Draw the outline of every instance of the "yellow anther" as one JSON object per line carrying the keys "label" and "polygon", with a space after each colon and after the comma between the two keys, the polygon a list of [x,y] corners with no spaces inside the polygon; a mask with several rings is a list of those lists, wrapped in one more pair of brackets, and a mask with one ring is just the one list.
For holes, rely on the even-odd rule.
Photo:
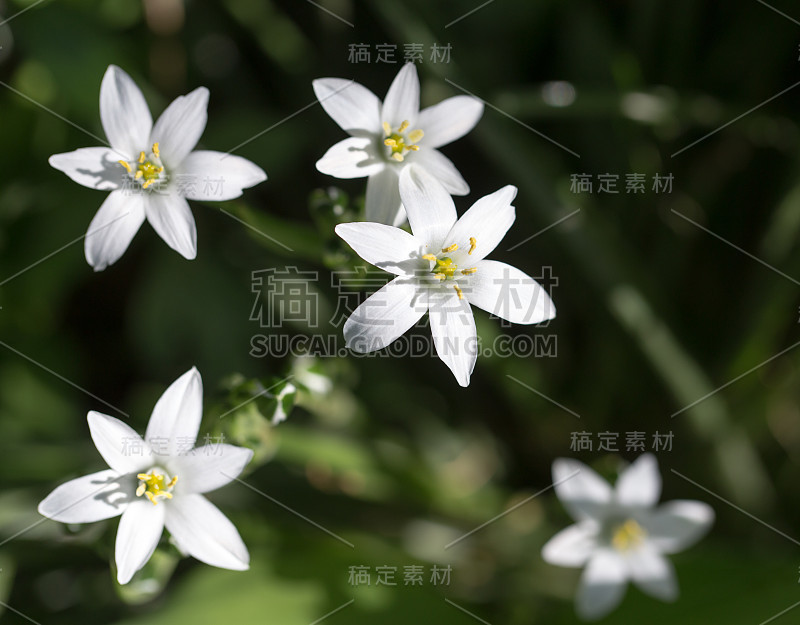
{"label": "yellow anther", "polygon": [[434,277],[439,280],[444,280],[446,279],[446,275],[443,273],[436,273],[435,272]]}
{"label": "yellow anther", "polygon": [[396,140],[390,138],[386,138],[384,142],[385,145],[392,148],[397,147],[397,143]]}
{"label": "yellow anther", "polygon": [[118,160],[119,164],[123,166],[127,171],[130,174],[132,171],[130,164],[126,161],[122,160]]}
{"label": "yellow anther", "polygon": [[407,149],[413,151],[419,151],[419,149],[420,149],[418,145],[411,145],[407,146]]}
{"label": "yellow anther", "polygon": [[477,247],[477,243],[476,238],[472,237],[469,238],[470,248],[467,254],[471,255]]}
{"label": "yellow anther", "polygon": [[144,151],[141,151],[139,156],[138,161],[140,164],[144,163],[146,159],[146,155]]}
{"label": "yellow anther", "polygon": [[419,142],[423,138],[425,133],[420,129],[416,129],[408,133],[408,138],[410,142],[415,144]]}
{"label": "yellow anther", "polygon": [[134,176],[134,178],[138,180],[138,179],[142,178],[144,174],[143,173],[141,169],[139,169]]}
{"label": "yellow anther", "polygon": [[403,132],[410,126],[410,122],[408,120],[404,120],[401,124],[398,129],[398,131],[402,133]]}
{"label": "yellow anther", "polygon": [[459,244],[455,243],[445,248],[443,248],[442,251],[444,253],[448,253],[454,251],[458,249],[458,245]]}
{"label": "yellow anther", "polygon": [[404,157],[402,154],[398,153],[394,153],[390,156],[398,162],[402,162],[404,161]]}
{"label": "yellow anther", "polygon": [[143,473],[136,476],[141,482],[136,490],[137,497],[145,495],[150,502],[155,506],[160,498],[167,499],[172,499],[173,495],[169,492],[177,482],[177,476],[173,477],[169,483],[165,484],[165,475],[154,473],[147,474]]}
{"label": "yellow anther", "polygon": [[435,262],[437,259],[435,255],[429,253],[422,256],[422,259],[430,261]]}
{"label": "yellow anther", "polygon": [[616,529],[612,537],[612,544],[618,551],[626,551],[638,546],[643,542],[647,535],[644,529],[634,519],[629,519]]}
{"label": "yellow anther", "polygon": [[453,284],[454,288],[458,296],[459,300],[463,300],[464,298],[462,289],[456,284]]}
{"label": "yellow anther", "polygon": [[147,189],[155,180],[156,179],[149,179],[144,182],[142,186],[143,189]]}
{"label": "yellow anther", "polygon": [[473,267],[474,268],[470,268],[462,270],[461,273],[464,275],[469,275],[473,274],[477,272],[477,268]]}
{"label": "yellow anther", "polygon": [[392,134],[391,125],[387,122],[383,122],[382,126],[385,133],[387,137]]}
{"label": "yellow anther", "polygon": [[153,144],[153,148],[152,151],[156,158],[160,158],[159,148],[159,144],[160,143],[156,142]]}

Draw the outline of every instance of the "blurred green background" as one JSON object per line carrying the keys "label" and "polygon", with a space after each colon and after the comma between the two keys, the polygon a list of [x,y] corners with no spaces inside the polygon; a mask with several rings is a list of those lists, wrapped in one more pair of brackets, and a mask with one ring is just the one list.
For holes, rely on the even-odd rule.
{"label": "blurred green background", "polygon": [[[800,547],[675,474],[686,476],[792,538],[800,538],[800,405],[800,351],[791,349],[687,410],[683,409],[798,342],[800,280],[797,88],[672,158],[681,149],[791,86],[798,80],[800,26],[758,2],[498,0],[453,23],[481,2],[404,0],[251,1],[59,0],[0,3],[7,22],[0,26],[0,451],[0,597],[7,622],[72,623],[311,623],[352,600],[325,623],[474,622],[446,599],[491,624],[576,623],[572,603],[579,572],[547,566],[539,556],[544,541],[570,521],[550,490],[451,547],[449,543],[548,486],[554,457],[577,456],[613,479],[626,453],[625,432],[674,433],[673,449],[659,452],[665,497],[706,500],[718,511],[712,534],[692,550],[674,557],[681,588],[679,603],[666,605],[633,590],[607,623],[760,623],[796,603]],[[252,272],[287,267],[319,272],[314,291],[326,319],[338,304],[330,275],[361,263],[332,235],[332,225],[357,213],[365,181],[337,181],[316,172],[314,163],[343,133],[315,102],[311,80],[328,76],[356,79],[382,97],[401,64],[405,44],[422,44],[422,105],[469,90],[492,104],[473,133],[445,149],[473,189],[458,208],[509,183],[519,187],[516,224],[494,256],[536,276],[551,266],[558,317],[545,328],[510,327],[477,313],[478,332],[487,344],[499,335],[556,337],[556,357],[480,357],[469,389],[462,389],[435,358],[262,358],[250,356],[253,335],[340,335],[340,326],[264,328],[255,320]],[[178,558],[166,540],[138,582],[120,591],[110,571],[116,520],[76,528],[39,520],[36,503],[63,481],[104,467],[89,438],[85,415],[92,408],[120,417],[88,392],[131,415],[130,424],[141,431],[160,392],[193,364],[204,374],[208,431],[258,450],[245,482],[353,544],[351,548],[244,485],[232,485],[211,496],[238,526],[254,560],[246,574],[220,570]],[[199,259],[187,263],[145,226],[120,262],[93,275],[79,241],[105,195],[74,184],[47,164],[49,155],[98,144],[62,118],[101,136],[97,101],[102,74],[114,62],[138,81],[156,117],[173,98],[204,84],[212,92],[203,148],[226,151],[269,129],[235,152],[263,166],[270,179],[232,203],[192,203],[198,229]],[[241,404],[288,375],[299,391],[283,396],[290,418],[276,429],[268,425],[277,401],[269,395]],[[620,175],[620,194],[571,193],[572,175]],[[398,587],[374,586],[375,566],[398,566]],[[355,587],[347,581],[351,566],[372,567],[373,585]],[[597,433],[620,432],[619,453],[597,451]],[[570,451],[571,435],[580,430],[595,436],[594,451]],[[647,176],[646,193],[625,193],[624,178],[635,172]],[[402,585],[403,566],[424,566],[423,586]],[[369,45],[373,62],[349,63],[350,44]],[[378,44],[397,44],[396,63],[375,63]],[[453,567],[449,586],[430,583],[432,565]],[[431,45],[451,45],[450,63],[431,63]],[[651,189],[655,174],[674,176],[671,194]],[[781,275],[701,229],[706,228],[787,275]],[[775,0],[775,7],[800,19],[796,4]],[[539,137],[522,124],[545,133],[580,158]],[[572,213],[568,219],[518,247],[509,249]]]}

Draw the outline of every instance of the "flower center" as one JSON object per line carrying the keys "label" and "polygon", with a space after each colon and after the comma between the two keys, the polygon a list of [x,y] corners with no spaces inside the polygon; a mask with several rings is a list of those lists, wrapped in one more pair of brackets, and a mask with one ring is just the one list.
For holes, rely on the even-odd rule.
{"label": "flower center", "polygon": [[123,160],[118,161],[126,170],[133,179],[140,182],[142,189],[147,189],[155,182],[161,179],[164,172],[164,168],[161,162],[159,150],[159,142],[153,144],[152,150],[149,156],[143,151],[141,151],[137,160],[128,162]]}
{"label": "flower center", "polygon": [[619,551],[628,551],[641,545],[647,535],[646,531],[643,529],[639,523],[632,519],[629,519],[614,529],[611,541],[612,545]]}
{"label": "flower center", "polygon": [[420,147],[416,144],[424,137],[424,133],[421,129],[416,129],[406,133],[406,132],[411,123],[406,120],[394,131],[388,122],[383,123],[384,132],[386,137],[384,143],[389,149],[389,157],[399,162],[403,162],[406,154],[410,151],[418,151]]}
{"label": "flower center", "polygon": [[[440,254],[436,255],[429,253],[422,256],[423,259],[435,264],[428,270],[436,279],[443,282],[450,281],[456,281],[459,277],[473,274],[477,271],[477,267],[466,268],[458,271],[458,266],[451,257],[446,255],[458,250],[458,244],[454,243],[449,246],[442,249]],[[477,240],[473,237],[469,237],[470,247],[467,253],[471,255],[477,246]],[[462,290],[457,283],[453,283],[453,287],[458,295],[459,299],[464,299]]]}
{"label": "flower center", "polygon": [[143,473],[136,475],[140,482],[136,492],[137,497],[146,496],[150,502],[156,505],[159,499],[172,499],[171,491],[177,482],[178,476],[173,477],[167,484],[165,475],[151,470],[151,473]]}

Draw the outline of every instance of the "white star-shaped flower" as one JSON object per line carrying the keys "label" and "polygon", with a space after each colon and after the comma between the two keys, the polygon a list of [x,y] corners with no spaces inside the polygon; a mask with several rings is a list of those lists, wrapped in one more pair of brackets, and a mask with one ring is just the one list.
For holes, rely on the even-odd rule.
{"label": "white star-shaped flower", "polygon": [[409,62],[400,71],[391,85],[384,102],[364,86],[344,79],[328,78],[314,80],[313,87],[319,102],[336,123],[351,136],[331,147],[316,165],[320,172],[339,178],[353,178],[368,177],[365,213],[366,221],[395,225],[400,225],[405,219],[398,188],[398,175],[409,163],[423,168],[440,182],[452,195],[467,195],[470,188],[452,162],[436,149],[465,135],[476,125],[483,113],[483,102],[468,96],[456,96],[420,111],[420,85],[415,64]]}
{"label": "white star-shaped flower", "polygon": [[672,563],[663,555],[682,551],[698,541],[710,528],[714,519],[713,509],[705,503],[697,501],[675,500],[656,507],[661,494],[661,480],[656,459],[652,454],[644,454],[621,473],[614,488],[593,470],[581,462],[568,459],[557,459],[553,465],[553,477],[558,498],[576,523],[555,535],[543,548],[542,555],[545,561],[558,566],[584,568],[576,600],[577,614],[586,620],[596,620],[608,614],[622,602],[629,580],[649,595],[664,601],[674,601],[678,595],[678,587]]}
{"label": "white star-shaped flower", "polygon": [[452,197],[436,180],[422,170],[410,166],[401,173],[399,185],[412,233],[393,226],[367,222],[339,224],[335,232],[350,245],[359,256],[371,264],[397,276],[358,307],[344,324],[344,334],[348,348],[363,354],[386,347],[412,327],[428,312],[434,344],[438,355],[452,371],[461,386],[467,386],[477,358],[477,336],[471,304],[514,323],[535,324],[555,317],[555,307],[546,291],[528,275],[505,263],[484,259],[494,250],[515,220],[515,209],[511,204],[517,193],[516,187],[508,186],[479,200],[458,220]]}
{"label": "white star-shaped flower", "polygon": [[157,402],[149,422],[144,440],[129,426],[117,419],[95,412],[87,414],[90,432],[97,449],[110,468],[69,481],[58,487],[39,504],[38,511],[44,516],[63,523],[88,523],[121,516],[116,538],[115,557],[119,584],[126,584],[147,562],[156,548],[165,527],[180,550],[210,565],[233,570],[246,570],[249,566],[249,553],[235,527],[227,517],[202,495],[228,483],[238,476],[254,455],[251,450],[222,443],[194,448],[202,416],[202,382],[199,372],[193,368],[173,383]]}
{"label": "white star-shaped flower", "polygon": [[244,158],[213,151],[193,150],[206,127],[209,91],[204,86],[173,101],[154,124],[143,94],[129,76],[118,67],[111,65],[105,73],[100,89],[100,117],[110,147],[92,147],[50,156],[49,163],[83,186],[111,192],[91,222],[85,240],[85,253],[88,263],[97,271],[101,271],[120,258],[146,219],[169,246],[188,259],[196,258],[196,225],[187,200],[223,201],[239,197],[244,190],[267,179],[264,171]]}

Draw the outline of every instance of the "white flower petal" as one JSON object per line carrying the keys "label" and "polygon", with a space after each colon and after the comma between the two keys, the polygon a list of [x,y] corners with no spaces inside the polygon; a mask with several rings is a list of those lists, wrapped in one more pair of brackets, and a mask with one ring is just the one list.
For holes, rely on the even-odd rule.
{"label": "white flower petal", "polygon": [[334,78],[325,78],[312,81],[313,89],[322,107],[328,114],[342,129],[351,134],[355,134],[361,131],[376,133],[381,130],[381,121],[380,117],[381,103],[378,97],[368,89],[360,84],[349,80]]}
{"label": "white flower petal", "polygon": [[582,575],[576,601],[576,611],[580,617],[589,620],[598,620],[609,613],[618,606],[624,596],[627,585],[627,569],[621,557],[612,551],[608,550],[599,550],[590,560]]}
{"label": "white flower petal", "polygon": [[127,156],[132,157],[146,146],[152,126],[152,117],[143,95],[130,76],[117,66],[110,65],[105,73],[101,84],[100,97],[100,116],[105,133],[111,147]]}
{"label": "white flower petal", "polygon": [[445,237],[456,222],[457,216],[455,206],[451,197],[440,183],[422,169],[412,164],[402,170],[399,183],[400,195],[407,214],[411,229],[415,236],[424,241],[431,246],[431,252],[438,253],[438,248],[444,245]]}
{"label": "white flower petal", "polygon": [[169,502],[166,518],[166,527],[181,549],[195,558],[209,565],[236,570],[247,570],[249,566],[249,553],[234,525],[220,510],[201,495],[194,494],[177,496]]}
{"label": "white flower petal", "polygon": [[559,500],[571,516],[577,521],[600,518],[603,512],[612,502],[613,491],[609,483],[592,469],[583,463],[575,460],[562,458],[554,461],[552,472],[557,496]]}
{"label": "white flower petal", "polygon": [[416,123],[425,133],[423,140],[426,147],[436,148],[450,143],[462,137],[472,130],[483,114],[484,106],[480,100],[470,96],[462,95],[449,98],[435,105],[422,110]]}
{"label": "white flower petal", "polygon": [[115,559],[117,567],[117,579],[120,584],[127,584],[136,572],[142,568],[152,555],[156,548],[163,531],[165,512],[166,507],[163,502],[155,505],[145,499],[138,499],[129,505],[122,515],[116,537],[115,552]]}
{"label": "white flower petal", "polygon": [[598,525],[589,521],[572,525],[561,531],[551,538],[542,549],[542,556],[545,561],[553,565],[567,567],[582,567],[589,559],[597,547],[597,541]]}
{"label": "white flower petal", "polygon": [[344,325],[343,331],[347,347],[358,353],[367,353],[385,348],[419,321],[427,309],[427,304],[415,280],[399,276],[387,284],[368,298],[352,313]]}
{"label": "white flower petal", "polygon": [[460,299],[454,289],[442,285],[441,289],[431,293],[429,309],[430,326],[437,354],[452,372],[460,386],[467,387],[477,359],[477,335],[472,311],[466,299]]}
{"label": "white flower petal", "polygon": [[151,225],[157,233],[171,248],[179,253],[186,259],[193,260],[197,253],[197,243],[196,224],[187,201],[179,195],[171,194],[150,193],[145,200],[145,210],[146,216]]}
{"label": "white flower petal", "polygon": [[467,300],[474,305],[512,323],[533,324],[554,318],[556,314],[555,306],[546,291],[532,278],[515,267],[496,261],[482,260],[476,266],[477,271],[461,281],[461,287]]}
{"label": "white flower petal", "polygon": [[412,128],[416,128],[416,122],[419,114],[420,86],[415,63],[406,63],[394,79],[386,95],[381,112],[381,122],[387,122],[394,130],[404,121],[408,121]]}
{"label": "white flower petal", "polygon": [[661,495],[662,480],[659,472],[657,460],[653,454],[648,453],[642,455],[621,473],[616,484],[616,496],[618,504],[631,507],[652,507],[657,503]]}
{"label": "white flower petal", "polygon": [[246,448],[225,444],[212,444],[195,448],[189,453],[172,458],[168,463],[167,468],[171,476],[178,476],[178,481],[175,487],[175,492],[181,495],[210,492],[229,483],[240,474],[253,457],[253,451]]}
{"label": "white flower petal", "polygon": [[200,373],[194,367],[171,384],[159,399],[154,408],[147,427],[145,439],[157,449],[170,449],[164,456],[176,456],[179,449],[185,449],[188,442],[196,441],[202,417],[203,388]]}
{"label": "white flower petal", "polygon": [[64,523],[91,523],[120,515],[134,498],[134,478],[130,475],[120,476],[115,470],[106,470],[73,479],[59,486],[48,495],[38,506],[39,513],[52,520]]}
{"label": "white flower petal", "polygon": [[382,171],[386,164],[375,156],[373,148],[374,140],[366,137],[351,137],[334,144],[316,164],[317,171],[342,179],[359,178],[376,174]]}
{"label": "white flower petal", "polygon": [[130,193],[123,191],[114,191],[106,199],[90,223],[84,242],[85,258],[95,271],[101,271],[118,260],[126,251],[145,219],[144,196],[140,193]]}
{"label": "white flower petal", "polygon": [[368,177],[365,205],[365,221],[391,225],[398,225],[405,221],[406,217],[400,197],[399,186],[399,178],[397,169],[393,167],[385,167],[380,171]]}
{"label": "white flower petal", "polygon": [[112,191],[120,188],[128,177],[126,170],[120,165],[119,161],[130,157],[105,147],[93,147],[89,148],[82,148],[71,152],[52,155],[48,161],[51,166],[67,175],[70,179],[88,188],[106,191]]}
{"label": "white flower petal", "polygon": [[675,500],[662,505],[645,515],[642,520],[644,528],[648,535],[648,540],[662,553],[677,553],[691,546],[703,537],[713,524],[715,515],[713,509],[701,501]]}
{"label": "white flower petal", "polygon": [[626,558],[627,564],[632,581],[644,592],[663,601],[675,601],[678,597],[679,591],[673,566],[671,562],[652,549],[646,547],[630,552]]}
{"label": "white flower petal", "polygon": [[145,467],[149,460],[149,447],[134,430],[120,420],[91,410],[87,416],[91,436],[97,449],[110,468],[120,474],[134,473]]}
{"label": "white flower petal", "polygon": [[402,229],[379,223],[358,222],[340,224],[335,227],[336,234],[346,241],[361,258],[374,266],[396,275],[410,275],[424,263],[421,259],[421,251],[424,245],[420,240]]}
{"label": "white flower petal", "polygon": [[471,263],[475,264],[491,253],[503,238],[515,220],[515,210],[511,203],[517,195],[517,188],[510,185],[478,200],[458,221],[446,237],[448,244],[456,243],[462,250],[470,248],[470,238],[476,238],[476,246],[474,252],[469,257]]}
{"label": "white flower petal", "polygon": [[412,161],[415,166],[422,168],[438,180],[444,187],[447,192],[453,195],[465,195],[469,193],[469,186],[456,168],[452,161],[437,150],[425,147],[420,149],[414,156]]}
{"label": "white flower petal", "polygon": [[157,142],[159,146],[162,161],[169,169],[178,169],[180,165],[197,144],[205,129],[207,121],[207,111],[209,92],[205,87],[200,87],[188,94],[177,98],[164,110],[152,130],[148,147]]}
{"label": "white flower petal", "polygon": [[241,196],[243,191],[267,179],[266,173],[252,162],[239,156],[213,151],[193,151],[182,161],[176,179],[178,192],[186,198],[195,200],[218,201],[230,200]]}

